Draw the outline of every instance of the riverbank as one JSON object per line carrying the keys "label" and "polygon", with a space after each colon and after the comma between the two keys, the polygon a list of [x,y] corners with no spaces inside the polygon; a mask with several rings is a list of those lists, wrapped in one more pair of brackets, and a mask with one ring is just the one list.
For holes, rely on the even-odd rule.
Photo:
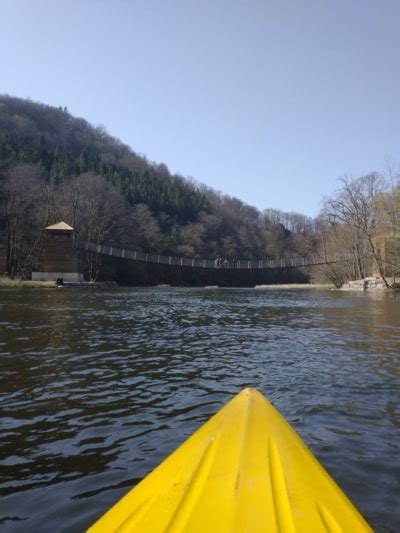
{"label": "riverbank", "polygon": [[5,277],[0,277],[0,289],[23,288],[55,288],[56,286],[54,281],[39,281],[23,280],[13,279]]}
{"label": "riverbank", "polygon": [[[0,277],[0,289],[11,289],[15,288],[19,289],[24,288],[56,288],[56,285],[54,281],[41,281],[21,280],[4,277]],[[257,285],[253,288],[258,289],[281,290],[290,289],[325,289],[327,290],[335,287],[331,284],[267,284],[263,285]],[[112,287],[116,287],[117,283],[109,282],[107,283],[99,283],[65,284],[64,287],[85,288],[89,287],[98,288],[103,286]],[[171,286],[167,284],[161,284],[156,287],[159,288],[170,288]],[[218,288],[218,285],[213,285],[204,287],[208,289]]]}
{"label": "riverbank", "polygon": [[318,289],[322,289],[329,290],[334,288],[334,284],[313,284],[309,283],[307,284],[286,284],[256,285],[255,288],[256,289],[283,290],[284,289],[305,289],[309,290]]}
{"label": "riverbank", "polygon": [[386,286],[382,278],[367,277],[367,278],[350,281],[344,284],[339,290],[346,291],[381,291],[398,291],[400,288],[398,285]]}

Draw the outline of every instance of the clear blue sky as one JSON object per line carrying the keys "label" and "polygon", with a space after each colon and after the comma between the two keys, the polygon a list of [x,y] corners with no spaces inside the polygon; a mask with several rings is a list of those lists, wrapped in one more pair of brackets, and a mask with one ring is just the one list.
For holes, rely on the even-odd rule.
{"label": "clear blue sky", "polygon": [[196,179],[260,208],[272,207],[315,215],[319,210],[321,197],[335,191],[338,177],[346,173],[361,175],[373,170],[384,170],[386,156],[399,159],[400,89],[400,2],[381,0],[291,0],[1,0],[0,65],[0,92],[25,97],[53,105],[66,105],[72,114],[85,118],[95,125],[104,125],[110,133],[154,161],[166,163],[171,170]]}

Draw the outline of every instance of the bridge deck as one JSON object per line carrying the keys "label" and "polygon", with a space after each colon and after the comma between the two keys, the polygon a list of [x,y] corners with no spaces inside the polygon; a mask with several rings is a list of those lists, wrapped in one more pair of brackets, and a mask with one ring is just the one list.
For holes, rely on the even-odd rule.
{"label": "bridge deck", "polygon": [[239,270],[253,270],[266,269],[289,268],[296,268],[336,263],[354,260],[354,258],[349,256],[345,257],[336,257],[331,260],[324,260],[316,256],[307,258],[279,259],[242,260],[232,261],[225,261],[220,264],[215,260],[195,258],[176,257],[138,251],[133,251],[122,248],[75,240],[75,248],[78,250],[111,256],[119,258],[148,263],[166,265],[189,268],[218,270],[222,269]]}

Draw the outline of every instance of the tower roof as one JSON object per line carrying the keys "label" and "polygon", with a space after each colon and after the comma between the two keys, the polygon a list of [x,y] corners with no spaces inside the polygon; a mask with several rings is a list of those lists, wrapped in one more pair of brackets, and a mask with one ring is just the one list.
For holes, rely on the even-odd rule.
{"label": "tower roof", "polygon": [[48,230],[74,231],[74,228],[67,224],[63,221],[61,221],[57,223],[46,227],[45,229]]}

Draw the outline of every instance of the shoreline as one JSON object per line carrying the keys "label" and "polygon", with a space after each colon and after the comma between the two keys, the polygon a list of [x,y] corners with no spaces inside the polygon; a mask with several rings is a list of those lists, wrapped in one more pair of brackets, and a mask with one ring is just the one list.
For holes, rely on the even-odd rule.
{"label": "shoreline", "polygon": [[267,284],[257,285],[253,288],[258,289],[276,290],[291,289],[296,289],[319,290],[324,289],[326,290],[330,290],[335,288],[333,284],[321,284],[315,283],[317,284],[308,283],[302,284],[294,283],[292,284]]}
{"label": "shoreline", "polygon": [[[4,277],[0,277],[0,290],[5,289],[53,289],[58,288],[54,281],[43,281],[21,280],[12,279]],[[331,290],[335,288],[333,284],[298,284],[295,283],[291,284],[263,284],[254,286],[254,289],[261,290],[298,290],[302,289],[311,290]],[[156,285],[157,288],[168,288],[171,286],[166,284]],[[210,289],[219,288],[218,286],[205,286],[205,288]],[[67,284],[64,288],[68,288]]]}
{"label": "shoreline", "polygon": [[22,280],[12,279],[4,277],[0,277],[0,289],[31,288],[56,288],[55,282],[51,281],[42,281]]}

